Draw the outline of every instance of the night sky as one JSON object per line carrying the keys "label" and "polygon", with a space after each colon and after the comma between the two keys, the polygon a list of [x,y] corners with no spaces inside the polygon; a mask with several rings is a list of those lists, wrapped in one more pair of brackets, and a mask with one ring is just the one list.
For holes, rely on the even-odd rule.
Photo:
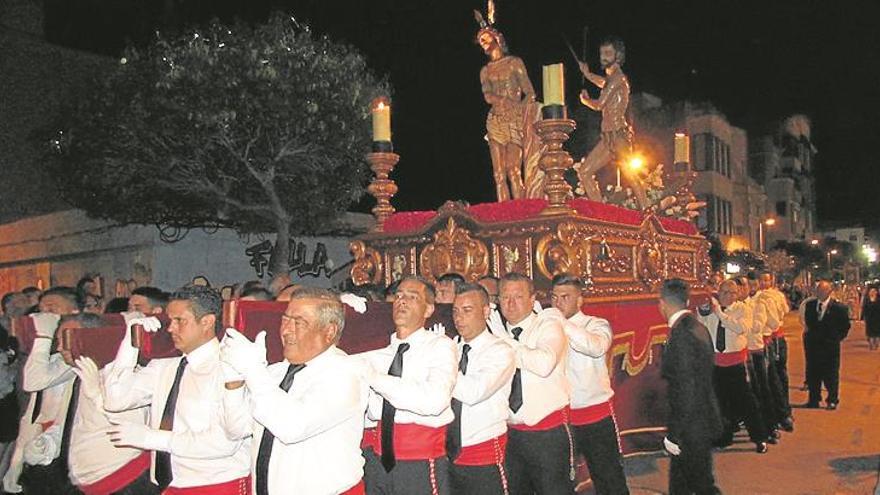
{"label": "night sky", "polygon": [[[541,64],[566,62],[568,102],[575,106],[581,80],[563,42],[564,35],[580,53],[585,25],[587,29],[588,61],[597,69],[597,43],[604,35],[617,34],[627,41],[626,71],[635,92],[650,92],[668,101],[683,99],[710,100],[735,124],[754,134],[766,132],[778,120],[793,113],[806,113],[813,121],[813,141],[818,150],[816,175],[820,221],[847,220],[877,227],[878,180],[876,159],[880,137],[876,123],[880,110],[880,9],[875,1],[813,1],[809,0],[739,1],[632,1],[498,0],[496,25],[505,35],[512,53],[523,58],[539,94]],[[488,151],[483,138],[486,108],[477,76],[486,58],[473,40],[476,29],[472,9],[485,10],[485,2],[470,1],[354,0],[333,2],[326,0],[154,0],[148,4],[142,0],[47,0],[47,35],[52,42],[118,57],[125,43],[146,43],[154,29],[200,22],[214,17],[260,21],[272,10],[282,10],[311,25],[314,30],[359,47],[377,73],[387,74],[394,88],[393,125],[395,148],[402,158],[393,176],[401,189],[393,202],[399,210],[437,208],[445,199],[463,199],[474,203],[494,200]],[[162,14],[162,4],[177,4],[174,15]]]}

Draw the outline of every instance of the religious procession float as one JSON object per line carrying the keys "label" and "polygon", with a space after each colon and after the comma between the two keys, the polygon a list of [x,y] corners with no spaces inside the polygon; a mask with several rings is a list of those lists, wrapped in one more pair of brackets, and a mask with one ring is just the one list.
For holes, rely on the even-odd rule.
{"label": "religious procession float", "polygon": [[[625,47],[620,39],[605,40],[599,50],[604,74],[592,73],[585,62],[577,60],[585,79],[601,90],[598,99],[583,90],[579,102],[602,114],[600,140],[577,164],[563,146],[577,125],[567,117],[562,63],[543,67],[543,103],[538,101],[522,60],[508,53],[503,34],[495,26],[492,2],[487,16],[475,11],[479,27],[475,39],[488,58],[479,75],[488,109],[486,132],[498,202],[472,205],[451,200],[435,211],[395,211],[391,201],[398,189],[390,174],[401,157],[393,151],[390,100],[378,99],[373,106],[373,149],[366,157],[375,175],[367,191],[376,198],[374,228],[351,241],[353,284],[383,289],[405,276],[418,275],[432,282],[444,274],[457,273],[472,283],[489,274],[498,278],[515,271],[531,278],[545,307],[552,277],[565,272],[585,280],[585,312],[610,320],[614,339],[607,359],[614,390],[614,409],[624,454],[660,450],[666,422],[665,384],[659,373],[668,327],[657,308],[659,286],[665,278],[679,277],[692,285],[693,305],[705,298],[711,268],[707,240],[698,233],[693,221],[702,205],[690,191],[695,177],[689,166],[689,138],[683,131],[668,138],[674,142],[674,163],[650,165],[633,158],[634,134],[626,116],[630,94],[629,83],[622,69]],[[60,330],[59,348],[69,362],[81,355],[91,355],[101,366],[111,361],[126,327],[120,315],[106,315],[106,327],[79,331],[73,323]],[[268,329],[269,362],[282,360],[281,343],[277,333],[286,302],[228,301],[224,310],[224,326],[234,326],[250,336]],[[386,302],[369,302],[364,312],[347,308],[346,330],[339,347],[351,353],[387,346],[392,310]],[[139,333],[134,336],[143,360],[177,354],[167,332]],[[31,318],[22,318],[13,330],[27,350],[34,334]],[[442,322],[451,336],[455,333],[449,305],[440,305],[429,323]],[[596,179],[610,176],[617,180],[604,185]],[[579,478],[587,479],[581,461]],[[565,177],[577,177],[575,188]]]}
{"label": "religious procession float", "polygon": [[[398,187],[389,176],[400,157],[392,151],[389,102],[380,100],[374,107],[374,151],[367,156],[375,175],[368,191],[376,198],[374,230],[352,241],[351,250],[355,258],[351,273],[354,284],[386,286],[406,275],[420,275],[431,281],[447,273],[457,273],[472,283],[487,275],[501,277],[514,271],[533,278],[540,300],[547,302],[551,279],[559,273],[570,273],[586,281],[585,312],[609,319],[614,335],[608,363],[615,392],[614,408],[625,454],[658,449],[665,430],[665,385],[658,372],[668,328],[657,308],[659,283],[674,276],[690,283],[696,298],[705,293],[711,269],[706,238],[699,235],[693,221],[702,206],[690,192],[695,175],[690,169],[688,136],[682,132],[668,138],[674,141],[675,161],[669,169],[659,164],[649,171],[632,154],[634,135],[625,114],[629,101],[629,84],[621,68],[625,49],[618,39],[599,47],[604,75],[593,74],[579,61],[587,80],[602,89],[598,100],[581,93],[581,103],[602,114],[600,141],[578,164],[563,147],[576,125],[566,117],[562,63],[543,68],[543,104],[537,102],[522,60],[508,53],[503,35],[495,26],[491,6],[487,17],[475,12],[480,27],[475,39],[489,59],[480,73],[483,94],[490,106],[485,127],[499,202],[473,205],[449,201],[436,211],[396,212],[390,202]],[[616,167],[617,183],[602,187],[596,182],[597,171]],[[575,169],[579,185],[573,189],[566,179],[566,171]]]}

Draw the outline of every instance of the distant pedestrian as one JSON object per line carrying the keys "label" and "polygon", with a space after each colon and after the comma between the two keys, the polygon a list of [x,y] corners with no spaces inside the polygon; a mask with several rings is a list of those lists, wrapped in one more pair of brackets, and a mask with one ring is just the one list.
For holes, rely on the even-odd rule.
{"label": "distant pedestrian", "polygon": [[877,287],[870,287],[864,301],[861,313],[861,318],[865,323],[866,337],[868,340],[870,350],[877,350],[880,345],[880,294]]}

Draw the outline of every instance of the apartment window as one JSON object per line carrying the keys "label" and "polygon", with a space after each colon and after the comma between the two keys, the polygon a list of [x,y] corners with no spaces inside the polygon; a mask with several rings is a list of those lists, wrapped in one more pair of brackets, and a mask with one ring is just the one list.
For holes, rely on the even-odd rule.
{"label": "apartment window", "polygon": [[787,206],[786,202],[782,201],[776,203],[776,214],[779,216],[787,216]]}
{"label": "apartment window", "polygon": [[691,161],[694,171],[701,171],[710,170],[707,168],[708,146],[708,139],[707,141],[708,134],[703,133],[694,135],[693,138],[691,150]]}

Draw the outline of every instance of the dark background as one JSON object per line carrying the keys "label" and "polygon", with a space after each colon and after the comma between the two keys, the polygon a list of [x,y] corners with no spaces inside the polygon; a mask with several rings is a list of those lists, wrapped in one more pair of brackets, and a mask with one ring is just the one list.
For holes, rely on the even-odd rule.
{"label": "dark background", "polygon": [[[820,221],[861,221],[871,228],[877,224],[878,183],[875,170],[880,134],[875,123],[880,105],[880,26],[877,2],[788,0],[760,1],[692,1],[498,0],[496,25],[505,35],[512,53],[524,59],[540,96],[540,65],[561,61],[566,62],[568,101],[574,107],[581,82],[563,41],[564,35],[580,53],[585,25],[588,29],[588,61],[597,69],[597,43],[604,35],[617,34],[627,41],[626,67],[634,92],[650,92],[667,100],[711,100],[733,124],[745,128],[752,136],[773,131],[780,120],[793,113],[805,113],[813,120],[813,142],[818,150],[816,175]],[[437,208],[445,199],[464,199],[474,203],[494,200],[487,146],[483,140],[486,105],[483,101],[477,75],[486,58],[473,40],[476,29],[472,9],[485,10],[485,2],[388,0],[353,1],[299,0],[46,0],[46,31],[50,42],[118,57],[126,44],[143,45],[151,40],[156,29],[171,31],[214,18],[260,22],[273,10],[282,10],[321,33],[359,47],[378,74],[387,74],[393,86],[393,128],[396,151],[403,157],[393,175],[401,189],[393,203],[400,210]]]}

